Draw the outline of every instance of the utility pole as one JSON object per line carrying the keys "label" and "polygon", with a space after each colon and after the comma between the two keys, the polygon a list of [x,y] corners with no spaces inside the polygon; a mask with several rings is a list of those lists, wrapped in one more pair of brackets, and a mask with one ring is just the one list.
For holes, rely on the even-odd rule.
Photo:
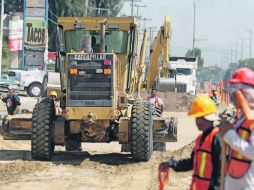
{"label": "utility pole", "polygon": [[241,60],[243,60],[243,55],[244,43],[243,36],[241,39]]}
{"label": "utility pole", "polygon": [[3,40],[3,23],[4,17],[3,19],[4,13],[4,0],[1,0],[1,19],[0,23],[1,21],[0,25],[1,29],[0,27],[0,78],[1,80],[2,68],[2,56]]}
{"label": "utility pole", "polygon": [[144,21],[143,26],[144,30],[145,29],[146,23],[146,21],[151,21],[151,19],[149,18],[139,18],[139,20],[143,20]]}
{"label": "utility pole", "polygon": [[136,17],[139,18],[140,18],[139,15],[139,8],[143,8],[148,7],[146,5],[142,5],[134,4],[135,7],[137,7],[137,12]]}
{"label": "utility pole", "polygon": [[134,0],[131,0],[131,16],[135,15],[134,14]]}
{"label": "utility pole", "polygon": [[235,56],[235,63],[239,62],[238,61],[238,43],[236,42]]}
{"label": "utility pole", "polygon": [[233,51],[231,47],[230,54],[230,65],[233,61]]}
{"label": "utility pole", "polygon": [[84,0],[84,11],[83,16],[86,17],[87,15],[88,10],[89,0]]}
{"label": "utility pole", "polygon": [[193,25],[193,40],[192,49],[193,53],[192,51],[193,54],[193,58],[194,57],[194,53],[195,43],[195,32],[196,18],[196,3],[194,0],[194,10]]}
{"label": "utility pole", "polygon": [[252,29],[250,29],[249,32],[250,35],[249,40],[249,44],[250,42],[249,47],[249,58],[251,58],[252,54],[251,56],[252,52]]}
{"label": "utility pole", "polygon": [[127,0],[125,1],[130,1],[131,3],[131,16],[134,16],[134,2],[141,2],[141,0]]}

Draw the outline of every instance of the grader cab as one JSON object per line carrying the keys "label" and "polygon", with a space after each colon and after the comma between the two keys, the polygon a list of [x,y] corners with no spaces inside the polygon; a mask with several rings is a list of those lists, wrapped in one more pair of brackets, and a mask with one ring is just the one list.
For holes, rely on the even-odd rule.
{"label": "grader cab", "polygon": [[[38,160],[49,160],[54,152],[54,147],[57,145],[65,146],[67,151],[80,150],[81,142],[98,142],[105,143],[117,141],[121,144],[129,145],[133,159],[140,161],[148,161],[152,155],[153,149],[153,142],[169,142],[176,141],[176,123],[169,119],[168,124],[163,117],[153,117],[153,109],[148,101],[135,99],[131,89],[133,84],[134,71],[137,65],[137,59],[139,28],[138,22],[134,17],[112,18],[93,17],[79,18],[61,17],[58,22],[58,54],[56,67],[56,71],[60,73],[60,105],[64,113],[60,116],[55,116],[55,110],[54,101],[48,97],[44,98],[35,105],[32,116],[32,133],[31,138],[32,150],[32,158]],[[48,88],[48,92],[56,89]]]}

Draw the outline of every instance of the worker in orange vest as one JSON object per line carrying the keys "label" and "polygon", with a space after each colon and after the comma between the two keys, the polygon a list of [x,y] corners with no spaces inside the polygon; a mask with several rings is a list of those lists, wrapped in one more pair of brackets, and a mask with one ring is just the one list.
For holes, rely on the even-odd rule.
{"label": "worker in orange vest", "polygon": [[[253,123],[251,124],[247,122],[242,111],[233,124],[227,121],[222,121],[220,124],[220,130],[219,134],[222,136],[224,141],[229,145],[231,149],[229,152],[229,158],[227,170],[227,175],[225,179],[225,190],[254,190],[254,163],[251,162],[254,160],[254,128]],[[241,68],[236,70],[231,79],[230,84],[229,93],[232,101],[238,110],[240,107],[239,101],[237,98],[236,93],[239,89],[248,104],[250,110],[254,112],[254,71],[248,68]]]}
{"label": "worker in orange vest", "polygon": [[216,105],[209,96],[199,96],[194,99],[191,110],[189,111],[188,115],[196,118],[196,124],[198,128],[202,133],[197,137],[195,145],[190,158],[185,159],[181,160],[176,160],[172,158],[168,161],[164,162],[159,165],[160,169],[164,171],[169,167],[173,169],[178,172],[194,170],[193,171],[192,181],[190,187],[191,190],[219,190],[220,186],[220,167],[221,163],[220,159],[221,149],[221,142],[218,133],[218,128],[214,127],[213,124],[214,121],[220,119],[215,115],[216,111]]}
{"label": "worker in orange vest", "polygon": [[151,103],[152,107],[156,108],[158,110],[162,113],[164,108],[164,104],[161,98],[160,99],[157,93],[157,89],[153,88],[151,92],[151,94],[152,95],[148,96],[147,101],[149,101]]}

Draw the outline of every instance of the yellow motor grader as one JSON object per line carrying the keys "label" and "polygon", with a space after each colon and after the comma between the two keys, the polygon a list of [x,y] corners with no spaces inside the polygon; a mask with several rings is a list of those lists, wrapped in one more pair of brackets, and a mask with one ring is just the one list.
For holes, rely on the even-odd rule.
{"label": "yellow motor grader", "polygon": [[[148,161],[152,155],[153,149],[153,142],[169,142],[176,141],[176,128],[175,123],[171,121],[168,124],[164,118],[152,116],[153,110],[149,102],[135,98],[135,90],[137,82],[137,69],[140,64],[138,60],[138,48],[139,26],[138,21],[133,17],[90,17],[82,18],[60,17],[58,21],[58,37],[57,42],[58,51],[57,55],[56,72],[60,73],[60,88],[57,89],[60,95],[60,105],[64,113],[60,116],[56,116],[54,101],[49,97],[43,98],[36,104],[31,117],[31,121],[29,124],[29,119],[18,120],[18,125],[12,118],[9,122],[5,122],[5,127],[14,129],[17,125],[32,129],[31,136],[31,150],[32,158],[38,160],[49,160],[54,152],[54,147],[58,145],[65,146],[67,150],[79,150],[82,142],[97,142],[105,143],[117,141],[121,144],[129,144],[133,159],[139,161]],[[48,85],[48,92],[55,90],[53,86]],[[48,80],[48,84],[52,83]]]}

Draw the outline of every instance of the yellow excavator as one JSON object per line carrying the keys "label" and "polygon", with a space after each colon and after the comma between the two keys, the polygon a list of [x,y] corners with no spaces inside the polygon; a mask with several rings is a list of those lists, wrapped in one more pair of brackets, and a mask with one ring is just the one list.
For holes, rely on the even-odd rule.
{"label": "yellow excavator", "polygon": [[143,41],[141,49],[140,58],[140,63],[137,67],[136,73],[138,73],[137,78],[137,83],[136,88],[138,93],[138,97],[140,97],[140,93],[142,89],[146,88],[148,91],[155,87],[159,91],[175,91],[176,85],[175,86],[176,75],[176,71],[169,67],[169,50],[171,34],[170,21],[170,17],[166,15],[164,23],[160,28],[153,41],[150,48],[149,63],[145,64],[145,56],[147,41],[148,32],[145,29],[144,34]]}
{"label": "yellow excavator", "polygon": [[[140,70],[142,74],[144,70],[143,65],[137,59],[139,26],[138,21],[133,17],[88,17],[82,18],[64,17],[60,17],[58,21],[58,48],[56,70],[60,75],[60,88],[57,89],[53,86],[47,85],[48,94],[54,90],[59,90],[60,100],[60,105],[63,111],[61,116],[55,115],[55,105],[53,100],[49,97],[41,99],[35,106],[31,118],[21,119],[17,116],[18,119],[12,118],[4,122],[5,136],[11,135],[15,136],[9,129],[13,129],[22,126],[31,130],[31,154],[33,159],[38,160],[49,160],[52,156],[54,151],[54,147],[58,145],[65,146],[67,151],[76,151],[80,149],[82,142],[97,142],[105,143],[117,141],[121,144],[129,144],[132,157],[137,161],[148,161],[152,155],[153,149],[153,142],[169,142],[176,141],[176,125],[171,122],[167,123],[164,117],[152,117],[152,108],[149,102],[144,100],[136,99],[132,91],[138,83],[135,78]],[[53,84],[48,77],[48,84]]]}

